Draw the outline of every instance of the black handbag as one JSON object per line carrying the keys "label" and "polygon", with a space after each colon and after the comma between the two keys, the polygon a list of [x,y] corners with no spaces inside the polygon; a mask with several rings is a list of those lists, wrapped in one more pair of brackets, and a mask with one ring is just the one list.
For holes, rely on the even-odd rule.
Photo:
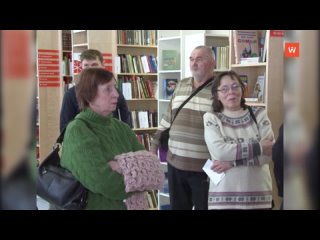
{"label": "black handbag", "polygon": [[159,140],[161,148],[166,151],[168,151],[168,147],[169,135],[170,128],[169,128],[165,129],[165,130],[161,132]]}
{"label": "black handbag", "polygon": [[38,168],[37,185],[37,195],[50,203],[59,209],[70,210],[79,210],[84,209],[87,203],[88,195],[88,191],[71,173],[71,172],[64,168],[60,164],[60,159],[59,152],[66,128],[65,128],[60,135],[57,140],[53,150],[41,163]]}
{"label": "black handbag", "polygon": [[[194,96],[206,86],[215,79],[213,78],[209,78],[204,84],[199,87],[180,105],[175,114],[172,121],[171,122],[170,126],[172,126],[172,124],[176,117],[179,112],[186,103]],[[161,132],[159,140],[160,145],[163,150],[168,151],[168,145],[170,128],[172,127],[170,127]]]}

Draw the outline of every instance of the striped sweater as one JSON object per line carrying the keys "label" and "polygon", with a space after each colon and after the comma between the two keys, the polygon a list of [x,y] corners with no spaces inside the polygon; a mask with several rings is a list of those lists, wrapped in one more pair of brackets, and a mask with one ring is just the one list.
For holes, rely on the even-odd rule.
{"label": "striped sweater", "polygon": [[242,164],[227,170],[223,179],[216,185],[210,180],[209,197],[209,209],[248,209],[271,208],[272,194],[272,182],[268,163],[272,158],[261,154],[259,150],[259,157],[255,153],[255,149],[261,140],[273,135],[271,123],[264,109],[260,107],[252,109],[256,117],[259,129],[251,117],[249,111],[242,109],[236,112],[224,111],[221,113],[216,113],[209,112],[204,115],[204,124],[205,140],[210,151],[211,159],[225,161],[230,161],[241,160]]}
{"label": "striped sweater", "polygon": [[[177,116],[171,127],[169,142],[169,150],[167,156],[167,160],[171,165],[180,170],[201,172],[205,162],[210,156],[208,149],[204,140],[203,116],[205,112],[210,111],[212,102],[211,88],[212,84],[210,83],[192,98],[188,102],[180,111]],[[184,78],[177,85],[168,108],[167,112],[164,116],[159,125],[159,129],[154,136],[152,143],[152,148],[157,149],[159,144],[159,138],[162,131],[170,127],[171,119],[181,104],[191,95],[194,90],[192,86],[193,78]]]}

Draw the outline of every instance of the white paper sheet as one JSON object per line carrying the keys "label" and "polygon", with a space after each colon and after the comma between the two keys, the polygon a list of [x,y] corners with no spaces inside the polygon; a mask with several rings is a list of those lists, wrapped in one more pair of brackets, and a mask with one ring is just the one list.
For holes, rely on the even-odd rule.
{"label": "white paper sheet", "polygon": [[204,168],[202,168],[213,182],[216,185],[218,185],[220,181],[224,178],[225,174],[224,172],[220,173],[217,173],[215,172],[211,169],[212,163],[211,159],[208,159],[204,166],[202,167]]}

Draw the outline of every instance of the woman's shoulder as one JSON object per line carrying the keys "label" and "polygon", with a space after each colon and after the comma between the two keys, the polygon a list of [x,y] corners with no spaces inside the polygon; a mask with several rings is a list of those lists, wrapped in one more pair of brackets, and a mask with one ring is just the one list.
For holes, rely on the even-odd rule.
{"label": "woman's shoulder", "polygon": [[81,118],[80,114],[79,114],[70,122],[69,123],[67,127],[67,131],[78,131],[85,128],[88,128],[88,126],[90,123],[85,119]]}
{"label": "woman's shoulder", "polygon": [[254,106],[252,107],[251,107],[253,112],[256,117],[259,117],[257,116],[261,117],[266,115],[267,113],[265,108],[260,106]]}
{"label": "woman's shoulder", "polygon": [[220,113],[211,111],[209,111],[207,112],[203,115],[204,120],[205,119],[217,119],[218,115],[222,113]]}

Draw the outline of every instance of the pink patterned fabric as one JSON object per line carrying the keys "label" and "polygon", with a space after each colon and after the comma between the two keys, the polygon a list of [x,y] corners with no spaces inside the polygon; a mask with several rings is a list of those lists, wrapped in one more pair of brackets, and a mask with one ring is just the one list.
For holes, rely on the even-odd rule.
{"label": "pink patterned fabric", "polygon": [[148,204],[147,195],[148,194],[144,191],[160,189],[163,186],[165,177],[163,172],[160,166],[160,161],[156,155],[145,150],[134,152],[130,152],[116,156],[115,158],[118,162],[124,176],[124,181],[126,186],[125,189],[126,192],[134,192],[125,202],[128,210],[145,210],[149,208]]}
{"label": "pink patterned fabric", "polygon": [[134,152],[130,152],[116,156],[114,160],[117,160],[122,171],[124,176],[124,180],[126,185],[125,191],[127,192],[142,191],[160,189],[163,185],[165,177],[163,172],[160,166],[160,162],[157,156],[152,153],[145,150]]}
{"label": "pink patterned fabric", "polygon": [[145,210],[149,209],[149,206],[147,198],[147,193],[145,192],[134,192],[130,197],[126,199],[125,204],[127,208],[127,210]]}

